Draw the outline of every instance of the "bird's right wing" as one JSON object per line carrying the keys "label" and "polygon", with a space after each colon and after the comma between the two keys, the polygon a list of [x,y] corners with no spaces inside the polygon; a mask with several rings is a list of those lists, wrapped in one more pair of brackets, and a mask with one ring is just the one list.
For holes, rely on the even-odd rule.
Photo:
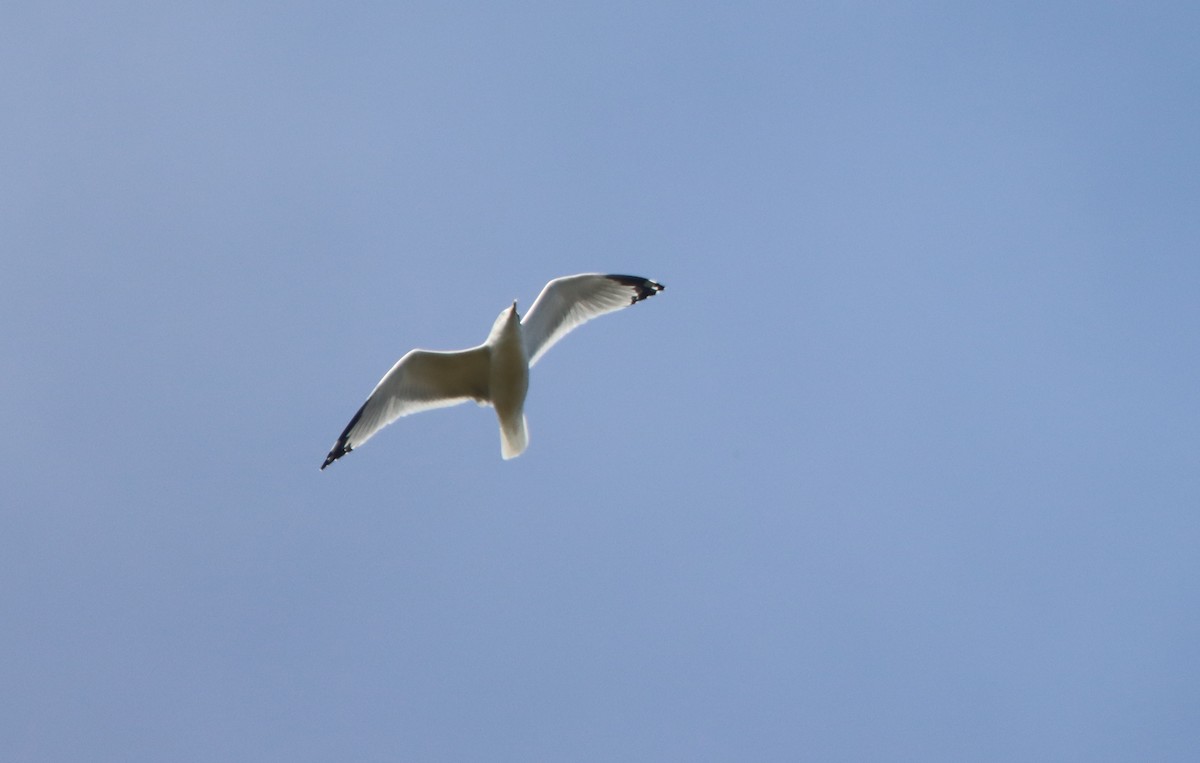
{"label": "bird's right wing", "polygon": [[531,368],[546,351],[574,328],[595,317],[630,306],[659,292],[665,287],[647,278],[625,275],[581,274],[554,279],[545,286],[522,321],[522,338],[529,364]]}
{"label": "bird's right wing", "polygon": [[468,350],[453,352],[438,352],[416,349],[404,355],[381,380],[351,420],[325,459],[321,469],[364,443],[382,428],[401,417],[426,410],[456,405],[472,399],[484,404],[489,401],[489,353],[486,347],[480,346]]}

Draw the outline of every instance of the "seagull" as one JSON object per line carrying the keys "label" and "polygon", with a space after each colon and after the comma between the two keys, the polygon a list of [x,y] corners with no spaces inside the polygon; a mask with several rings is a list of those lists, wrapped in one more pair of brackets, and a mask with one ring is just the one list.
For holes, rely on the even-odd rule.
{"label": "seagull", "polygon": [[506,460],[519,456],[528,446],[528,431],[523,409],[528,387],[528,371],[556,343],[575,328],[596,317],[633,305],[664,290],[664,285],[642,277],[611,274],[581,274],[557,278],[547,283],[523,319],[518,314],[516,301],[499,314],[484,344],[461,351],[441,352],[418,349],[410,350],[385,374],[342,432],[323,462],[321,470],[369,440],[377,432],[400,417],[427,410],[457,405],[469,400],[494,408],[499,422],[502,458]]}

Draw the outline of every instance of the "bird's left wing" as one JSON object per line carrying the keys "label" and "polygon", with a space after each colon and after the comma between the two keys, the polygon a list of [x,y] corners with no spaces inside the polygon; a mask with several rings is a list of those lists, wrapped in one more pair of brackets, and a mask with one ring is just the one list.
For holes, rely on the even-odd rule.
{"label": "bird's left wing", "polygon": [[325,459],[321,469],[364,443],[377,432],[400,417],[427,410],[456,405],[472,399],[484,404],[489,401],[489,351],[484,345],[467,350],[455,352],[438,352],[416,349],[403,356],[381,380],[351,420]]}
{"label": "bird's left wing", "polygon": [[546,351],[574,328],[600,315],[627,307],[656,294],[664,288],[660,283],[641,277],[624,275],[581,274],[554,279],[545,286],[522,321],[523,342],[529,365],[533,366]]}

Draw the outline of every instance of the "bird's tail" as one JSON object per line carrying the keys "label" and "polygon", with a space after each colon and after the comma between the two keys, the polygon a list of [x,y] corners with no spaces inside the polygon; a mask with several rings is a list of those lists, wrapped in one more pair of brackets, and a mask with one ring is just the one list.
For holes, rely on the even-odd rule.
{"label": "bird's tail", "polygon": [[501,451],[503,459],[507,460],[521,455],[528,445],[528,432],[526,419],[522,412],[507,421],[500,420]]}

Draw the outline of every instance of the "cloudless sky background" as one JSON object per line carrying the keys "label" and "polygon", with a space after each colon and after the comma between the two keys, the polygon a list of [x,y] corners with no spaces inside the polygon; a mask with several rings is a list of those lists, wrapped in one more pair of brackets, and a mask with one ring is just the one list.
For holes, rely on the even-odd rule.
{"label": "cloudless sky background", "polygon": [[[7,761],[772,760],[1198,760],[1200,740],[1200,7],[1193,3],[602,3],[8,3],[0,14],[0,471],[0,757]],[[470,405],[404,419],[322,473],[319,462],[377,379],[409,348],[460,349],[482,341],[499,310],[516,298],[524,311],[549,278],[584,271],[636,273],[667,284],[661,296],[578,329],[531,374],[529,451],[503,463],[493,414]]]}

